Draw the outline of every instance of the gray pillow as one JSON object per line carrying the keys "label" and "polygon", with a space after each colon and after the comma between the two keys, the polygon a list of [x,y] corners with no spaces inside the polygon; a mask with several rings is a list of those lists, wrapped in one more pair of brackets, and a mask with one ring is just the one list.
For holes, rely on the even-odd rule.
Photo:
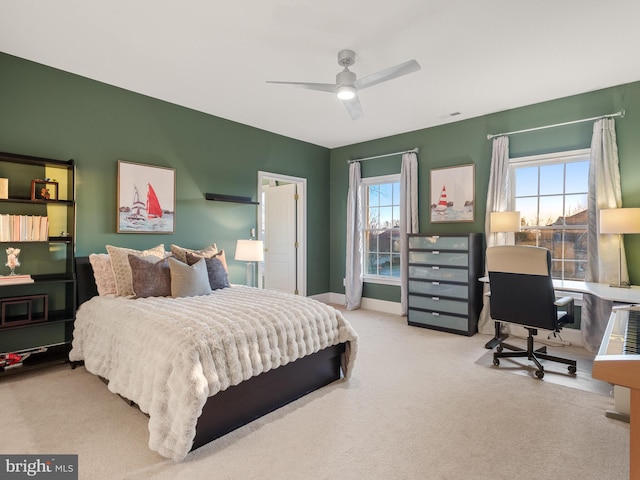
{"label": "gray pillow", "polygon": [[131,268],[132,276],[132,285],[134,294],[136,298],[142,298],[160,296],[171,296],[171,277],[168,259],[163,259],[155,262],[155,257],[139,257],[128,253],[128,260]]}
{"label": "gray pillow", "polygon": [[[207,270],[209,283],[212,290],[220,289],[230,287],[230,285],[227,271],[224,265],[218,256],[206,257],[204,259]],[[187,252],[186,255],[187,264],[192,265],[199,261],[202,258]]]}
{"label": "gray pillow", "polygon": [[188,265],[170,256],[168,259],[170,269],[171,281],[171,296],[176,298],[211,294],[212,291],[209,282],[207,268],[204,259],[201,259],[192,265]]}

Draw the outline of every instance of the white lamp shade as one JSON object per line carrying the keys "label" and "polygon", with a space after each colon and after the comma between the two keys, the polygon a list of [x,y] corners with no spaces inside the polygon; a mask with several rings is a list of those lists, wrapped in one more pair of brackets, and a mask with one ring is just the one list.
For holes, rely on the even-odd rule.
{"label": "white lamp shade", "polygon": [[263,242],[258,240],[238,240],[237,242],[235,254],[235,260],[250,262],[253,261],[258,262],[263,261],[264,255]]}
{"label": "white lamp shade", "polygon": [[600,234],[613,234],[640,233],[640,208],[617,208],[613,209],[604,209],[600,210]]}
{"label": "white lamp shade", "polygon": [[508,211],[506,212],[490,212],[490,228],[492,233],[505,232],[519,232],[521,229],[520,211]]}

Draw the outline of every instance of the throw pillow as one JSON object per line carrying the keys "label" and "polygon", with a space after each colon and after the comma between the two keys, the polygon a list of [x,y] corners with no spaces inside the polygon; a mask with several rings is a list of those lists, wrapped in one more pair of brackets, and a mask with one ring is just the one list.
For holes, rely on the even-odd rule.
{"label": "throw pillow", "polygon": [[128,259],[132,272],[132,287],[136,298],[141,298],[161,296],[171,296],[171,277],[169,264],[167,258],[155,262],[149,261],[145,258],[140,258],[135,255],[129,254]]}
{"label": "throw pillow", "polygon": [[100,295],[107,295],[111,294],[115,295],[117,292],[115,280],[109,255],[104,253],[98,254],[93,253],[89,255],[89,260],[93,270],[98,293]]}
{"label": "throw pillow", "polygon": [[[228,287],[230,286],[227,272],[218,255],[210,258],[204,258],[207,270],[208,278],[211,289],[214,290]],[[186,257],[188,265],[192,265],[198,262],[201,258],[187,252]]]}
{"label": "throw pillow", "polygon": [[206,265],[204,259],[201,259],[192,265],[188,265],[170,256],[168,259],[171,277],[171,296],[176,298],[211,294],[212,291],[209,282]]}
{"label": "throw pillow", "polygon": [[128,259],[128,255],[132,254],[142,258],[149,257],[151,261],[156,261],[165,257],[164,245],[160,244],[154,248],[142,251],[128,248],[117,247],[108,245],[106,247],[110,257],[113,272],[115,279],[117,294],[119,296],[131,296],[134,294],[132,284],[132,274],[130,265]]}
{"label": "throw pillow", "polygon": [[213,244],[201,250],[195,250],[189,249],[173,244],[170,246],[171,252],[176,258],[184,263],[187,262],[186,258],[186,254],[190,253],[199,257],[210,257],[214,255],[218,252],[217,247],[214,242]]}

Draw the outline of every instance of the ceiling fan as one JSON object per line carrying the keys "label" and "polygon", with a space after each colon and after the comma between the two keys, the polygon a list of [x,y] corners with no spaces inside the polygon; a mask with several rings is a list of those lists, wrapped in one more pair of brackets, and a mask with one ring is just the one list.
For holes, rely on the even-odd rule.
{"label": "ceiling fan", "polygon": [[420,70],[421,66],[416,60],[411,60],[379,71],[358,79],[355,73],[350,71],[349,67],[355,64],[355,51],[345,49],[338,52],[338,64],[345,68],[336,75],[336,84],[295,82],[269,81],[265,83],[276,84],[280,84],[313,90],[328,92],[336,94],[338,98],[342,100],[345,107],[352,119],[356,120],[362,116],[362,108],[357,93],[358,91],[389,80]]}

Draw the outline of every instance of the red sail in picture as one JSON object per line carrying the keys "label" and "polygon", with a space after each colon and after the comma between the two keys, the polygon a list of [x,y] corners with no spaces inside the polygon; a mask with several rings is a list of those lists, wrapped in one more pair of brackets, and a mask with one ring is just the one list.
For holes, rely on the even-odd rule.
{"label": "red sail in picture", "polygon": [[444,185],[443,186],[439,201],[435,208],[436,212],[442,213],[446,210],[448,205],[447,200],[446,189]]}
{"label": "red sail in picture", "polygon": [[158,218],[162,217],[162,210],[159,201],[155,192],[150,183],[148,185],[147,200],[147,218]]}

